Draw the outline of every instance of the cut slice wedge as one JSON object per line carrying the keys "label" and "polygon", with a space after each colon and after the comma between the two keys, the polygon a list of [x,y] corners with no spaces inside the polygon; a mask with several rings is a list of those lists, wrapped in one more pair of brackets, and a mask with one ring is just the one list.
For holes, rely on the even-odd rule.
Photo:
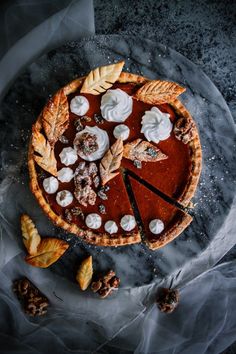
{"label": "cut slice wedge", "polygon": [[[188,214],[176,206],[171,204],[158,195],[147,188],[141,183],[130,176],[128,176],[131,187],[138,207],[144,230],[145,237],[145,241],[149,247],[154,250],[164,246],[182,233],[185,228],[191,223],[192,217]],[[164,225],[163,231],[158,234],[155,234],[150,231],[149,226],[150,222],[156,219],[161,220]]]}

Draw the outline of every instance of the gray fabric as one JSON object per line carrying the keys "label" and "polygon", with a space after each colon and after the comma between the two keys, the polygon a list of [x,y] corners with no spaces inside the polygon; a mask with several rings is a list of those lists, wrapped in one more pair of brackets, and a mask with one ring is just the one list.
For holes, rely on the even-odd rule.
{"label": "gray fabric", "polygon": [[[28,33],[16,42],[3,57],[0,62],[0,71],[1,75],[0,86],[0,99],[1,99],[9,86],[19,72],[21,70],[28,64],[43,53],[60,45],[68,41],[77,40],[80,38],[94,34],[94,23],[93,0],[83,0],[77,1],[75,0],[70,2],[69,6],[59,11],[34,28]],[[14,15],[17,10],[18,12],[17,6],[13,6],[9,9]],[[26,6],[30,6],[29,0]],[[31,5],[33,5],[33,0]]]}

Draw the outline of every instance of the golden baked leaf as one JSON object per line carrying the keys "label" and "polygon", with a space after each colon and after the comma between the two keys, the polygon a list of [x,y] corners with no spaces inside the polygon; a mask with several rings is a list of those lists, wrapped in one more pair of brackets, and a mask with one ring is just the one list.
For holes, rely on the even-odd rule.
{"label": "golden baked leaf", "polygon": [[185,89],[174,82],[163,81],[159,80],[152,80],[143,85],[136,93],[133,97],[139,100],[149,104],[155,104],[153,105],[167,103],[173,101],[174,99],[185,91]]}
{"label": "golden baked leaf", "polygon": [[54,238],[44,238],[41,242],[38,247],[37,254],[32,256],[30,255],[26,256],[25,260],[29,264],[33,266],[42,268],[46,268],[48,267],[59,259],[69,247],[68,243],[62,240]]}
{"label": "golden baked leaf", "polygon": [[97,95],[103,92],[104,92],[112,86],[115,81],[119,78],[121,72],[124,65],[124,61],[123,61],[118,62],[118,63],[105,66],[99,67],[91,71],[86,78],[80,91],[82,93],[87,93],[95,95]]}
{"label": "golden baked leaf", "polygon": [[148,162],[154,162],[166,159],[168,158],[168,156],[164,154],[161,150],[154,145],[150,143],[147,141],[141,139],[137,139],[133,141],[124,145],[124,151],[123,155],[124,157],[133,161],[136,160]]}
{"label": "golden baked leaf", "polygon": [[80,286],[81,290],[86,290],[91,282],[93,274],[92,256],[90,256],[84,260],[81,264],[78,270],[76,277],[76,279]]}
{"label": "golden baked leaf", "polygon": [[63,89],[61,89],[50,99],[44,108],[42,114],[42,124],[46,135],[49,142],[53,146],[59,138],[67,128],[69,123],[69,107],[67,99]]}
{"label": "golden baked leaf", "polygon": [[35,255],[37,252],[38,245],[40,244],[41,238],[32,220],[28,215],[24,214],[21,217],[21,228],[22,232],[23,242],[27,250],[30,255]]}
{"label": "golden baked leaf", "polygon": [[35,153],[36,151],[39,155],[34,154],[34,159],[39,166],[51,174],[55,176],[57,176],[57,162],[54,154],[54,150],[53,147],[51,147],[49,143],[41,133],[33,126],[32,131],[32,143]]}
{"label": "golden baked leaf", "polygon": [[104,185],[110,180],[116,176],[119,172],[115,172],[120,166],[123,154],[123,149],[124,149],[123,145],[123,141],[121,139],[117,139],[116,141],[110,148],[106,153],[102,159],[99,166],[100,174],[102,185]]}

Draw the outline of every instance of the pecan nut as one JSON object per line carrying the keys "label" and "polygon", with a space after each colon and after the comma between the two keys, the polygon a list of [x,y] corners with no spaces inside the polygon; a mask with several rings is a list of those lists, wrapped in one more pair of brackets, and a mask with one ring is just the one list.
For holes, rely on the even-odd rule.
{"label": "pecan nut", "polygon": [[116,275],[114,271],[110,270],[107,274],[101,277],[96,281],[92,282],[91,287],[92,291],[96,293],[98,293],[101,298],[105,298],[113,292],[113,290],[118,288],[120,284],[120,280]]}
{"label": "pecan nut", "polygon": [[176,308],[179,302],[179,291],[177,290],[165,288],[162,288],[158,293],[156,299],[157,304],[160,311],[162,312],[169,313],[173,312]]}
{"label": "pecan nut", "polygon": [[49,303],[47,298],[26,278],[16,280],[13,285],[13,290],[16,294],[20,302],[21,302],[25,312],[26,313],[32,316],[40,316],[46,314]]}
{"label": "pecan nut", "polygon": [[189,143],[192,139],[193,140],[196,134],[195,126],[193,120],[192,121],[191,117],[185,117],[181,116],[176,122],[174,126],[174,133],[176,138],[181,141],[185,144]]}

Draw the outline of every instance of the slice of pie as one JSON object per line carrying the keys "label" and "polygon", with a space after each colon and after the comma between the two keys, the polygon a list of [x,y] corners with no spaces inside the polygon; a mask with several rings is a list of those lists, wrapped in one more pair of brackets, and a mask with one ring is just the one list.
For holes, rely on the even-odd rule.
{"label": "slice of pie", "polygon": [[147,188],[138,181],[129,176],[129,179],[137,207],[138,208],[144,231],[145,239],[150,249],[157,249],[165,245],[181,234],[184,230],[192,221],[192,217],[181,209],[166,201],[161,197]]}
{"label": "slice of pie", "polygon": [[[201,170],[201,146],[195,122],[178,97],[185,89],[176,83],[149,79],[122,71],[124,61],[114,64],[94,69],[86,77],[78,78],[59,90],[46,104],[33,127],[28,156],[31,190],[48,217],[59,226],[93,244],[104,246],[118,246],[140,242],[141,240],[135,217],[138,208],[132,203],[130,192],[124,182],[124,174],[131,172],[158,190],[170,200],[179,202],[184,206],[188,205],[196,190]],[[179,233],[183,212],[177,212],[172,224],[171,238],[176,237]],[[150,248],[156,248],[153,242],[148,242]]]}

